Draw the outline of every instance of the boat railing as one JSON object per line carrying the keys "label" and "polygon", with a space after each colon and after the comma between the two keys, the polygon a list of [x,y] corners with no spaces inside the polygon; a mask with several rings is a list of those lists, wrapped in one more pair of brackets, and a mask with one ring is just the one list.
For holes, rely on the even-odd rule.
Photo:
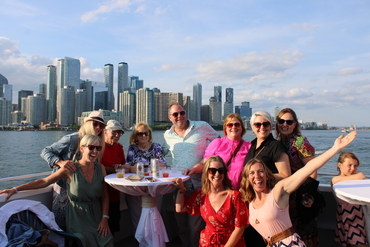
{"label": "boat railing", "polygon": [[10,177],[4,178],[0,178],[0,182],[2,182],[16,180],[27,178],[42,176],[47,176],[51,174],[51,172],[44,172],[40,173],[30,174],[25,175]]}

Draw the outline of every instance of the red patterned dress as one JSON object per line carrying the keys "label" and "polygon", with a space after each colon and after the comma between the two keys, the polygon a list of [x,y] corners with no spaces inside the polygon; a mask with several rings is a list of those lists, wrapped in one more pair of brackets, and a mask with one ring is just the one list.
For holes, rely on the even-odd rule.
{"label": "red patterned dress", "polygon": [[[201,215],[206,223],[206,227],[201,232],[199,246],[203,247],[208,246],[221,247],[226,244],[235,227],[249,226],[249,211],[246,205],[242,199],[238,191],[230,190],[225,201],[221,207],[217,212],[213,209],[209,200],[208,194],[203,194],[200,189],[199,189],[186,199],[185,204],[186,210],[190,215],[197,216]],[[245,243],[242,235],[235,247],[244,247]]]}

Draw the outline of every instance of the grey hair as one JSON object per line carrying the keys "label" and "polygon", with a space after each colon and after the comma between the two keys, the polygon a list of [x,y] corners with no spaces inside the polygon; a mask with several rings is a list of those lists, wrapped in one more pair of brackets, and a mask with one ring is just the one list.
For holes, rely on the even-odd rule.
{"label": "grey hair", "polygon": [[273,123],[271,115],[268,112],[264,111],[260,111],[253,113],[250,121],[250,125],[253,126],[255,122],[255,120],[257,116],[261,116],[266,119],[266,120],[270,122],[271,126],[272,126]]}

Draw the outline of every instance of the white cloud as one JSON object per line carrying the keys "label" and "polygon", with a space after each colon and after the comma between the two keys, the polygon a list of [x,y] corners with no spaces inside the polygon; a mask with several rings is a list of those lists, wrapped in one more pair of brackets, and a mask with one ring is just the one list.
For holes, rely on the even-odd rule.
{"label": "white cloud", "polygon": [[86,22],[93,21],[97,19],[99,15],[104,14],[106,14],[112,12],[123,12],[128,10],[129,8],[135,1],[125,0],[111,0],[102,5],[97,9],[86,13],[81,16],[81,18],[82,22]]}
{"label": "white cloud", "polygon": [[159,68],[154,68],[153,71],[156,72],[161,72],[171,70],[172,70],[189,69],[190,67],[186,65],[177,64],[179,65],[173,64],[164,64]]}
{"label": "white cloud", "polygon": [[184,38],[184,41],[191,41],[193,38],[193,36],[188,36]]}
{"label": "white cloud", "polygon": [[286,77],[287,75],[285,71],[297,65],[301,61],[303,54],[298,51],[273,51],[271,52],[264,52],[260,53],[256,52],[251,52],[244,54],[237,55],[228,60],[222,61],[207,60],[197,66],[196,71],[199,75],[194,79],[200,81],[223,81],[225,82],[233,80],[239,80],[245,83],[255,83],[261,81],[272,79],[280,79]]}
{"label": "white cloud", "polygon": [[139,6],[138,6],[134,12],[137,13],[144,13],[146,10],[146,5],[141,5]]}
{"label": "white cloud", "polygon": [[339,70],[340,71],[334,73],[334,75],[343,76],[349,75],[362,73],[364,71],[360,68],[346,68]]}
{"label": "white cloud", "polygon": [[155,9],[155,12],[154,10],[155,15],[160,15],[166,13],[167,9],[168,8],[163,8],[159,7]]}

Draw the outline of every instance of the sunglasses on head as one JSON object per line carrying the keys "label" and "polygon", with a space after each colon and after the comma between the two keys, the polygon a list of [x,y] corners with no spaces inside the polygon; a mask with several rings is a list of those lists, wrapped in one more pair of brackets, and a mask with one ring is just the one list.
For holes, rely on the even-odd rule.
{"label": "sunglasses on head", "polygon": [[214,175],[215,175],[217,171],[220,175],[221,175],[225,174],[226,170],[227,169],[223,167],[221,168],[216,169],[218,168],[208,168],[208,173]]}
{"label": "sunglasses on head", "polygon": [[286,121],[287,125],[291,125],[296,122],[294,121],[296,120],[288,120],[282,119],[278,119],[278,123],[280,124],[284,124]]}
{"label": "sunglasses on head", "polygon": [[[102,150],[102,146],[88,145],[87,146],[90,151],[93,151],[95,148],[97,151],[101,151]],[[87,145],[83,146],[86,147],[86,146]]]}
{"label": "sunglasses on head", "polygon": [[258,122],[254,123],[255,128],[256,127],[259,128],[262,126],[266,128],[267,127],[271,125],[271,123],[269,122],[265,122],[259,123],[261,122]]}
{"label": "sunglasses on head", "polygon": [[181,111],[179,112],[175,112],[171,114],[173,117],[178,117],[179,113],[181,116],[185,115],[186,112],[185,111]]}
{"label": "sunglasses on head", "polygon": [[96,127],[100,126],[100,128],[105,128],[105,125],[99,122],[93,121],[93,126]]}
{"label": "sunglasses on head", "polygon": [[229,123],[226,125],[228,128],[232,128],[234,126],[236,128],[240,127],[242,125],[239,123]]}
{"label": "sunglasses on head", "polygon": [[149,136],[149,132],[137,132],[136,135],[140,137],[145,136]]}

